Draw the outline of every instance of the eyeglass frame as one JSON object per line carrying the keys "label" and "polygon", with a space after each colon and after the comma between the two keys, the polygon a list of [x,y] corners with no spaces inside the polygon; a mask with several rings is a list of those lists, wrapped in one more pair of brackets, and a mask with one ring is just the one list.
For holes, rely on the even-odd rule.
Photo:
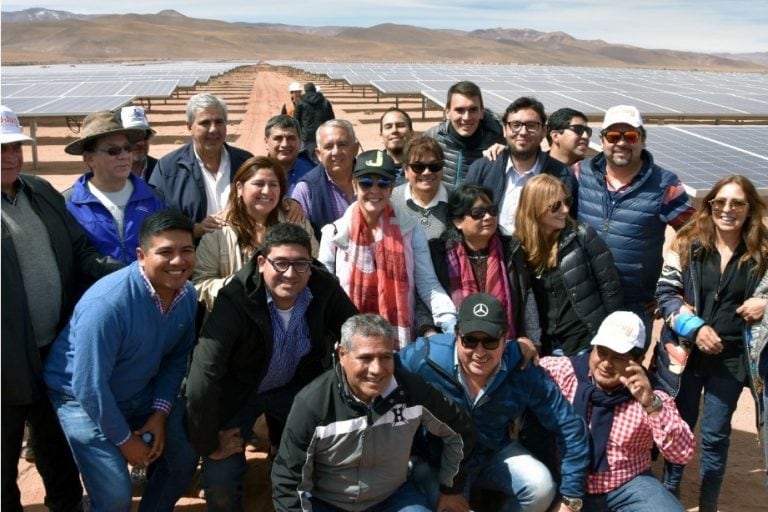
{"label": "eyeglass frame", "polygon": [[592,127],[585,125],[578,124],[574,125],[573,124],[559,129],[557,130],[562,133],[566,130],[570,130],[574,132],[578,137],[582,137],[586,132],[589,138],[593,133]]}
{"label": "eyeglass frame", "polygon": [[[268,257],[264,257],[271,265],[275,271],[281,274],[286,273],[289,269],[293,268],[294,271],[300,274],[303,274],[309,271],[311,268],[312,260],[287,260],[283,259],[277,260],[273,260]],[[300,270],[296,265],[303,265],[306,264],[306,269]],[[278,265],[284,265],[287,267],[281,270]]]}
{"label": "eyeglass frame", "polygon": [[414,173],[420,175],[424,173],[428,169],[432,173],[442,172],[445,165],[444,161],[440,160],[426,163],[418,161],[416,162],[406,164]]}
{"label": "eyeglass frame", "polygon": [[[483,206],[474,206],[468,210],[465,215],[477,221],[482,220],[487,214],[494,218],[498,217],[499,213],[499,207],[494,204]],[[480,210],[482,210],[482,214],[478,216]]]}
{"label": "eyeglass frame", "polygon": [[459,332],[460,341],[463,347],[470,350],[474,350],[481,344],[485,350],[496,350],[501,343],[501,335],[495,338],[487,336],[482,339],[478,339],[472,336],[466,335]]}
{"label": "eyeglass frame", "polygon": [[108,155],[112,157],[116,157],[120,156],[123,152],[128,153],[132,153],[134,149],[134,145],[130,144],[121,145],[110,145],[107,149],[103,148],[96,148],[95,151],[103,153]]}
{"label": "eyeglass frame", "polygon": [[[622,139],[629,144],[635,144],[642,140],[643,134],[642,130],[636,129],[631,129],[622,131],[620,130],[609,130],[607,129],[600,132],[602,138],[604,138],[607,142],[611,144],[615,144],[619,143]],[[631,142],[626,136],[630,133],[637,134],[637,140]],[[617,134],[620,136],[615,141],[611,141],[608,136],[610,134]],[[609,137],[613,139],[613,136]]]}
{"label": "eyeglass frame", "polygon": [[569,208],[573,205],[573,200],[572,196],[568,195],[563,198],[564,199],[559,199],[547,205],[546,209],[549,213],[554,214],[558,213],[562,209],[563,203]]}
{"label": "eyeglass frame", "polygon": [[[735,212],[741,212],[747,209],[751,204],[747,201],[742,199],[736,198],[714,198],[708,201],[708,203],[712,211],[723,211],[726,206],[730,206],[730,209]],[[717,202],[723,202],[722,207],[715,206]]]}
{"label": "eyeglass frame", "polygon": [[358,185],[364,190],[368,190],[374,186],[382,190],[386,190],[391,188],[395,181],[394,179],[384,178],[377,178],[377,179],[365,177],[361,177],[356,180]]}
{"label": "eyeglass frame", "polygon": [[[527,131],[531,133],[539,130],[543,125],[543,123],[539,121],[529,121],[525,122],[515,121],[506,121],[505,124],[509,130],[513,133],[519,133],[522,129],[524,125]],[[532,130],[531,125],[536,125]],[[520,126],[515,127],[516,124]]]}

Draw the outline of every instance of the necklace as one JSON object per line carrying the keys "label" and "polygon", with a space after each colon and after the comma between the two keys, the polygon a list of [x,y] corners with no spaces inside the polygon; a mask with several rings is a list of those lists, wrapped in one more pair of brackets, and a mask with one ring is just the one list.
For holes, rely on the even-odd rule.
{"label": "necklace", "polygon": [[407,202],[408,206],[413,210],[419,212],[422,216],[419,222],[422,227],[427,228],[431,226],[431,221],[430,216],[434,207],[424,208],[420,206],[413,200],[409,199]]}

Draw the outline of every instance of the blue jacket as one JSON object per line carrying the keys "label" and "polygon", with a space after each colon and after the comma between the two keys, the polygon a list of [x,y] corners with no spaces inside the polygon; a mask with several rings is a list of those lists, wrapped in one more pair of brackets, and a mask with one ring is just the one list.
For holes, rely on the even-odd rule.
{"label": "blue jacket", "polygon": [[100,254],[110,256],[127,264],[136,260],[136,249],[139,244],[140,227],[144,219],[153,213],[167,209],[166,205],[142,179],[131,173],[129,177],[134,189],[125,208],[122,240],[112,214],[87,187],[87,183],[93,176],[93,172],[87,172],[78,178],[70,191],[64,192],[67,198],[66,207],[84,229],[91,243]]}
{"label": "blue jacket", "polygon": [[[196,159],[192,143],[190,142],[161,158],[149,179],[150,185],[159,190],[169,207],[182,212],[194,222],[199,224],[207,215],[207,199],[203,175]],[[245,161],[253,156],[250,152],[229,145],[225,143],[224,147],[229,154],[230,162],[230,183],[239,168]]]}
{"label": "blue jacket", "polygon": [[457,377],[454,355],[454,335],[439,334],[426,338],[420,338],[400,351],[397,356],[404,368],[419,375],[442,392],[451,400],[466,407],[469,411],[474,423],[478,445],[475,456],[486,455],[497,451],[511,442],[508,431],[510,424],[528,408],[536,415],[542,425],[555,435],[561,455],[561,466],[563,478],[560,491],[565,496],[580,496],[584,494],[589,458],[589,448],[586,424],[574,411],[557,386],[538,366],[528,364],[525,369],[520,369],[522,355],[516,341],[508,342],[501,361],[501,368],[484,391],[484,395],[477,404],[470,404],[463,388]]}
{"label": "blue jacket", "polygon": [[644,149],[642,155],[644,165],[624,192],[613,201],[606,185],[606,159],[603,153],[580,163],[578,178],[579,186],[578,221],[591,225],[611,250],[621,281],[625,305],[648,302],[653,299],[663,260],[662,255],[666,227],[691,209],[691,203],[685,191],[672,198],[667,197],[671,189],[682,190],[679,178],[673,173],[654,164],[652,155]]}

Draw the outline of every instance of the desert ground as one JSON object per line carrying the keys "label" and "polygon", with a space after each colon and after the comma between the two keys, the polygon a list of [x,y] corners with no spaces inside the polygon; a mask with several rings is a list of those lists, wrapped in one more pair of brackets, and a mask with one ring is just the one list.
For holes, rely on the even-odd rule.
{"label": "desert ground", "polygon": [[[394,97],[378,100],[371,90],[352,89],[330,81],[263,66],[244,69],[216,79],[191,91],[180,92],[178,96],[161,103],[154,101],[147,115],[157,134],[152,143],[151,154],[159,158],[187,141],[184,109],[188,97],[199,92],[210,92],[225,98],[230,110],[229,142],[257,154],[264,153],[263,127],[269,117],[279,112],[283,103],[289,101],[288,84],[292,81],[315,81],[333,104],[337,117],[351,120],[364,150],[380,147],[378,120],[383,111],[396,103]],[[734,420],[726,478],[721,495],[720,508],[721,512],[745,512],[766,510],[765,500],[763,450],[756,433],[754,406],[749,392],[744,390]],[[62,147],[77,137],[62,119],[40,123],[37,130],[39,166],[33,170],[31,147],[25,147],[26,171],[44,176],[59,190],[67,189],[84,169],[81,158],[65,155]],[[249,451],[250,470],[246,487],[246,506],[248,510],[272,511],[269,481],[270,464],[263,451]],[[19,459],[19,484],[22,490],[22,504],[30,512],[43,511],[44,489],[33,465]],[[433,109],[427,110],[422,120],[421,100],[400,98],[399,105],[412,115],[416,132],[424,131],[441,119],[441,111]],[[687,469],[682,490],[682,502],[689,511],[697,511],[698,481],[698,455]],[[178,510],[205,511],[204,501],[196,496],[196,492],[191,487],[189,495],[177,504]],[[134,510],[138,510],[139,490],[134,501]],[[661,473],[658,461],[654,466],[655,473]]]}

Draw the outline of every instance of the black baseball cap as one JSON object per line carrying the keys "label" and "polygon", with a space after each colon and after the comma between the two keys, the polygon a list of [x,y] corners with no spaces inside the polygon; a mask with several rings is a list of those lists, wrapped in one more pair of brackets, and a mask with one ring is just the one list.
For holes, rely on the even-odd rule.
{"label": "black baseball cap", "polygon": [[397,173],[396,166],[394,160],[384,150],[370,150],[364,152],[357,156],[352,177],[357,178],[368,175],[377,175],[385,178],[395,180]]}
{"label": "black baseball cap", "polygon": [[503,307],[500,301],[493,296],[485,293],[476,293],[466,297],[459,308],[458,317],[458,326],[460,334],[467,334],[473,332],[482,332],[492,337],[497,338],[501,336],[508,328],[506,315]]}

